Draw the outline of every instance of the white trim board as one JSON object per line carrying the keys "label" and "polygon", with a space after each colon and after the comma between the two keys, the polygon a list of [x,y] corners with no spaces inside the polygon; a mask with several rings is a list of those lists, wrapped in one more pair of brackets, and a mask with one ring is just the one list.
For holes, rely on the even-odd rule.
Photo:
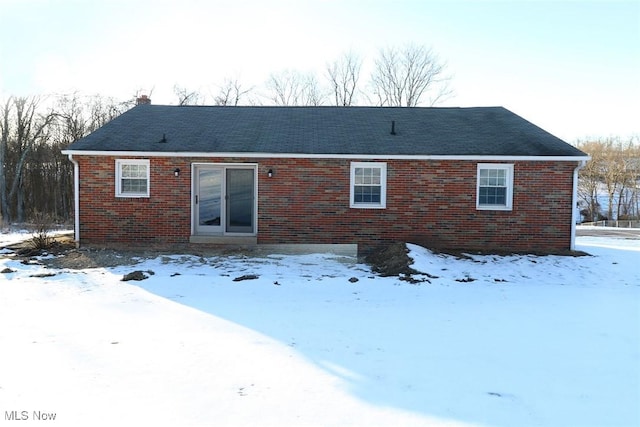
{"label": "white trim board", "polygon": [[589,160],[590,156],[520,156],[498,155],[395,155],[373,154],[314,154],[292,153],[218,152],[159,152],[137,151],[107,151],[63,150],[62,154],[80,156],[99,156],[164,157],[224,158],[231,157],[258,158],[298,158],[321,159],[356,159],[379,160],[448,160],[481,161],[568,161],[577,162]]}

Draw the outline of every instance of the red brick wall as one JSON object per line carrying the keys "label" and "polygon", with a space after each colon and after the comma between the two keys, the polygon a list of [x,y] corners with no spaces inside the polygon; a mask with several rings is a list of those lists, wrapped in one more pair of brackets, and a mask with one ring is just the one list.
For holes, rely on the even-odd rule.
{"label": "red brick wall", "polygon": [[[81,242],[94,243],[130,243],[135,244],[152,243],[183,243],[190,235],[190,164],[182,159],[154,158],[150,160],[150,198],[123,198],[115,197],[115,157],[100,157],[78,156],[80,172],[80,232]],[[180,177],[175,177],[173,171],[178,166],[181,170]]]}
{"label": "red brick wall", "polygon": [[[358,243],[364,252],[380,242],[397,240],[420,243],[431,247],[525,251],[560,251],[570,249],[570,230],[572,218],[572,180],[576,162],[514,162],[513,211],[476,211],[476,185],[477,161],[431,161],[397,160],[387,161],[387,209],[349,209],[350,159],[254,159],[150,158],[151,198],[115,198],[115,157],[93,157],[77,156],[80,166],[80,225],[82,241],[92,243],[119,243],[180,244],[189,242],[191,219],[191,162],[258,163],[258,243]],[[179,178],[173,175],[175,167],[182,169]],[[267,178],[268,169],[273,169],[274,177]]]}

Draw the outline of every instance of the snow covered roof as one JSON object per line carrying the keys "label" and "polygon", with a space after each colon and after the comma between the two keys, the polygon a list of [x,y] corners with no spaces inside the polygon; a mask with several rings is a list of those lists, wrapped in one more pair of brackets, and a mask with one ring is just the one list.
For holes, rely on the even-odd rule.
{"label": "snow covered roof", "polygon": [[311,155],[445,156],[535,156],[587,157],[585,153],[502,107],[446,108],[346,107],[208,106],[180,106],[138,105],[69,147],[65,152],[102,152],[119,151],[169,153],[257,153]]}

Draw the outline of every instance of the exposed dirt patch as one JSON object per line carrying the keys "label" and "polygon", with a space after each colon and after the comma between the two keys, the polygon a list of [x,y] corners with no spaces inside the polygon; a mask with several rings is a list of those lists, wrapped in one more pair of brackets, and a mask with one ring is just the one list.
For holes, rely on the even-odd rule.
{"label": "exposed dirt patch", "polygon": [[119,251],[108,249],[76,249],[74,248],[54,258],[41,260],[44,264],[54,268],[79,269],[106,267],[113,267],[125,265],[135,265],[145,259],[155,257],[152,253],[145,254],[137,252]]}
{"label": "exposed dirt patch", "polygon": [[35,249],[28,238],[21,242],[5,247],[14,252],[8,256],[26,261],[30,260],[37,256],[54,255],[54,257],[41,259],[39,263],[55,268],[64,269],[79,269],[105,267],[112,267],[124,265],[134,265],[147,258],[154,258],[158,253],[142,251],[132,251],[109,249],[83,248],[77,249],[72,234],[60,235],[52,237],[52,244],[46,249]]}
{"label": "exposed dirt patch", "polygon": [[364,259],[371,266],[373,271],[383,276],[397,276],[401,274],[408,275],[421,273],[409,266],[413,263],[413,259],[408,256],[409,251],[404,243],[400,242],[397,242],[382,246],[374,251]]}
{"label": "exposed dirt patch", "polygon": [[259,276],[254,274],[250,274],[248,275],[244,275],[237,277],[232,280],[235,282],[249,280],[254,280],[259,278]]}
{"label": "exposed dirt patch", "polygon": [[[28,237],[22,242],[5,247],[14,253],[8,254],[0,254],[0,257],[9,257],[27,262],[36,262],[33,258],[45,255],[55,255],[36,260],[38,264],[43,264],[53,268],[62,269],[78,269],[125,266],[132,266],[149,259],[155,258],[165,253],[175,253],[175,251],[166,251],[155,248],[130,250],[119,247],[107,248],[84,246],[77,249],[72,234],[53,236],[51,245],[45,250],[35,249]],[[428,278],[438,278],[427,273],[418,271],[411,267],[413,259],[408,256],[409,251],[404,242],[397,242],[381,246],[368,255],[364,261],[371,266],[372,270],[382,276],[406,276],[402,279],[412,282],[419,281],[429,281],[425,279],[414,279],[412,275],[422,275]],[[184,251],[195,255],[206,256],[217,255],[221,256],[256,255],[253,250],[245,248],[230,248],[210,249],[196,252]],[[488,255],[517,255],[512,252],[506,253],[455,250],[431,249],[435,252],[459,257],[473,259],[467,254]],[[589,254],[579,251],[573,251],[555,255],[583,256]],[[548,252],[534,255],[550,255]]]}
{"label": "exposed dirt patch", "polygon": [[141,281],[147,279],[149,276],[142,271],[138,270],[137,270],[122,276],[124,277],[120,280],[123,281]]}
{"label": "exposed dirt patch", "polygon": [[57,255],[65,253],[71,249],[76,248],[71,234],[63,234],[50,237],[50,243],[46,249],[41,249],[35,246],[31,238],[27,238],[23,241],[6,247],[6,248],[14,251],[17,256],[24,257],[40,256],[46,254],[50,254]]}

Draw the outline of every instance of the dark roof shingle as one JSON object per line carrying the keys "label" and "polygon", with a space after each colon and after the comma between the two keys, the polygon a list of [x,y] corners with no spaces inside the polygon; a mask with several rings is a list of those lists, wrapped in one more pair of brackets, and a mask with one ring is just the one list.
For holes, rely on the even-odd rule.
{"label": "dark roof shingle", "polygon": [[[583,152],[502,107],[447,108],[353,107],[295,107],[253,106],[241,107],[140,105],[126,112],[89,135],[68,147],[69,151],[116,151],[182,153],[236,153],[381,155],[407,155],[526,156],[586,156]],[[395,135],[391,134],[392,122],[395,122]]]}

